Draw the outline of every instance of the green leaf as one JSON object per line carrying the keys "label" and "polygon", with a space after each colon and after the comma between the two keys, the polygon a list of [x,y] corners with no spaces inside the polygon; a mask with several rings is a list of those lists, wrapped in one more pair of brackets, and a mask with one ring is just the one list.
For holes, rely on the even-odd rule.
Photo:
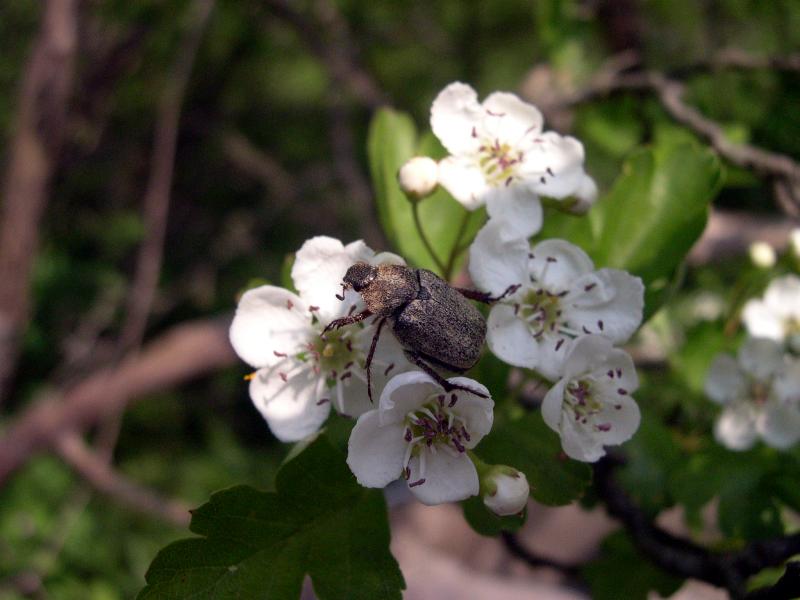
{"label": "green leaf", "polygon": [[193,512],[190,530],[204,537],[178,541],[164,548],[156,557],[146,574],[147,586],[139,595],[139,600],[166,598],[238,598],[299,599],[304,574],[310,575],[316,595],[321,599],[348,599],[400,598],[405,585],[397,564],[388,549],[390,537],[385,504],[381,492],[360,487],[346,466],[343,455],[321,435],[297,456],[283,465],[276,478],[277,493],[265,493],[246,486],[239,486],[214,494],[209,502]]}
{"label": "green leaf", "polygon": [[499,535],[503,531],[509,531],[511,532],[519,530],[525,523],[527,512],[522,515],[514,515],[502,517],[495,514],[488,509],[480,496],[474,496],[461,503],[466,520],[473,530],[482,535],[492,537]]}
{"label": "green leaf", "polygon": [[[445,154],[433,135],[429,133],[418,140],[415,124],[409,115],[385,107],[377,112],[370,125],[368,137],[368,157],[380,223],[393,247],[411,264],[444,275],[426,248],[414,222],[412,204],[401,190],[397,182],[397,172],[406,161],[417,154],[439,158]],[[438,258],[446,265],[451,254],[456,249],[466,247],[486,219],[485,210],[467,211],[443,189],[439,189],[431,196],[419,202],[418,208],[421,223],[425,234]],[[450,275],[456,273],[463,262],[464,254],[453,261]]]}
{"label": "green leaf", "polygon": [[668,140],[656,146],[636,152],[625,163],[621,174],[610,192],[593,207],[587,217],[581,218],[551,212],[547,216],[540,238],[561,237],[580,245],[592,258],[598,268],[609,267],[624,269],[642,278],[646,286],[645,307],[646,318],[653,314],[663,303],[686,255],[705,227],[709,204],[722,184],[722,168],[719,160],[713,152],[694,143],[684,141],[674,142]]}
{"label": "green leaf", "polygon": [[563,454],[559,436],[546,426],[539,412],[530,412],[518,419],[502,424],[496,424],[493,430],[478,446],[475,451],[481,459],[488,463],[509,465],[525,473],[531,488],[531,496],[540,503],[548,505],[565,505],[580,497],[591,481],[591,469],[587,464],[569,459]]}
{"label": "green leaf", "polygon": [[645,600],[651,590],[657,591],[661,597],[669,597],[678,589],[683,582],[659,569],[643,559],[624,532],[610,534],[603,542],[599,558],[582,569],[582,575],[590,584],[593,600],[617,600],[621,598],[628,600]]}

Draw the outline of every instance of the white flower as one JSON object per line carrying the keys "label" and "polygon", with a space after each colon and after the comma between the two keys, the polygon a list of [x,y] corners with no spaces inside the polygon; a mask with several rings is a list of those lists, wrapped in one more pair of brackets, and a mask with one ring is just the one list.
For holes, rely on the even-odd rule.
{"label": "white flower", "polygon": [[749,245],[749,254],[751,261],[756,267],[767,269],[772,267],[776,264],[777,258],[776,253],[772,246],[768,243],[763,241],[756,241]]}
{"label": "white flower", "polygon": [[[493,420],[493,401],[460,389],[448,393],[428,375],[417,370],[394,376],[385,386],[377,408],[360,416],[349,438],[347,463],[361,485],[380,489],[401,476],[405,478],[411,491],[422,502],[429,505],[462,500],[479,493],[479,482],[476,468],[467,453],[490,431]],[[488,390],[476,381],[461,376],[447,380],[454,384],[465,386],[489,396]]]}
{"label": "white flower", "polygon": [[486,489],[483,498],[484,503],[491,511],[500,516],[506,516],[520,513],[526,506],[530,490],[528,482],[524,473],[510,467],[500,465],[492,467],[489,473],[482,483]]}
{"label": "white flower", "polygon": [[[360,240],[344,246],[340,241],[327,237],[315,237],[305,242],[298,252],[292,270],[292,278],[299,295],[280,287],[265,285],[245,292],[241,298],[230,331],[230,340],[238,355],[257,370],[251,377],[249,391],[255,405],[265,418],[273,434],[282,441],[298,441],[317,431],[329,414],[331,403],[340,413],[356,417],[372,407],[368,399],[364,363],[375,329],[374,324],[363,324],[328,333],[323,340],[320,336],[323,327],[333,319],[364,308],[360,296],[351,290],[346,293],[344,302],[335,296],[342,291],[341,280],[348,267],[359,260],[377,264],[388,262],[402,264],[402,258],[386,253],[377,255]],[[372,365],[373,385],[377,389],[393,374],[410,368],[396,339],[384,332],[377,346]]]}
{"label": "white flower", "polygon": [[398,176],[398,180],[400,187],[404,193],[413,198],[420,199],[429,196],[436,188],[438,184],[438,163],[431,158],[418,156],[410,159],[399,169]]}
{"label": "white flower", "polygon": [[548,426],[560,435],[564,452],[573,459],[588,462],[595,462],[605,454],[604,446],[621,444],[631,438],[640,425],[640,410],[630,394],[638,388],[638,379],[631,357],[622,350],[614,348],[609,340],[601,336],[589,335],[578,339],[569,352],[564,363],[564,376],[547,392],[542,405],[542,415]]}
{"label": "white flower", "polygon": [[768,287],[762,299],[754,299],[747,302],[743,308],[742,318],[750,336],[766,338],[781,342],[786,341],[793,350],[800,351],[800,278],[791,274],[773,280]]}
{"label": "white flower", "polygon": [[536,107],[524,102],[512,93],[495,92],[479,103],[475,90],[468,85],[457,82],[449,85],[436,97],[431,109],[431,128],[450,154],[439,164],[439,182],[470,211],[486,203],[488,214],[495,219],[502,219],[522,237],[528,237],[541,229],[542,213],[538,195],[563,198],[579,193],[586,195],[594,186],[583,170],[584,151],[580,142],[574,138],[550,132],[542,133],[543,117]]}
{"label": "white flower", "polygon": [[731,450],[745,450],[751,448],[759,437],[769,446],[781,449],[787,448],[800,440],[800,361],[784,355],[781,345],[772,340],[764,338],[748,338],[740,348],[736,358],[727,354],[718,355],[711,364],[705,383],[705,393],[714,401],[725,407],[716,422],[714,432],[717,440]]}
{"label": "white flower", "polygon": [[790,249],[792,253],[796,259],[800,259],[800,228],[794,228],[790,233],[789,239],[789,243]]}
{"label": "white flower", "polygon": [[595,271],[591,259],[578,247],[563,240],[553,239],[542,241],[531,249],[525,239],[503,240],[500,225],[490,222],[480,231],[471,247],[469,269],[476,287],[497,297],[512,285],[521,286],[512,294],[503,298],[492,307],[488,320],[487,342],[493,353],[509,364],[533,369],[552,381],[560,376],[560,366],[574,339],[591,333],[600,334],[616,343],[623,343],[635,332],[642,319],[644,287],[640,279],[620,270],[602,269]]}

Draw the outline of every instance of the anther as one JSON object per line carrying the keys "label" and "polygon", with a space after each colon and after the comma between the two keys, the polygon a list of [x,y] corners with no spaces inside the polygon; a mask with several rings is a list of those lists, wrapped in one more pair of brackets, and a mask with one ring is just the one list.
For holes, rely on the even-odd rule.
{"label": "anther", "polygon": [[352,375],[353,374],[349,371],[348,371],[344,373],[339,378],[340,381],[343,381],[351,377]]}
{"label": "anther", "polygon": [[393,363],[392,363],[388,365],[384,372],[384,376],[388,376],[389,372],[394,368],[395,364]]}
{"label": "anther", "polygon": [[452,393],[450,398],[450,402],[448,403],[448,407],[453,407],[456,403],[458,399],[457,395],[454,393]]}
{"label": "anther", "polygon": [[288,355],[285,353],[280,352],[276,351],[273,351],[273,354],[277,357],[282,358],[286,358]]}
{"label": "anther", "polygon": [[404,438],[407,442],[411,442],[412,438],[412,433],[410,429],[408,427],[405,432]]}
{"label": "anther", "polygon": [[288,310],[292,310],[294,304],[291,300],[287,299],[286,303],[287,307]]}
{"label": "anther", "polygon": [[554,173],[550,167],[548,167],[547,166],[546,171],[551,177],[553,177],[555,176]]}
{"label": "anther", "polygon": [[591,331],[589,330],[584,326],[582,326],[582,331],[586,334],[591,334]]}
{"label": "anther", "polygon": [[604,329],[604,324],[602,320],[598,320],[597,324],[600,331],[603,331]]}
{"label": "anther", "polygon": [[282,381],[287,382],[288,380],[287,374],[283,372],[279,372],[279,375],[282,380]]}
{"label": "anther", "polygon": [[588,284],[584,287],[584,291],[587,292],[591,291],[597,284],[595,283],[590,283],[592,284]]}
{"label": "anther", "polygon": [[250,381],[254,379],[256,377],[257,373],[258,372],[252,372],[254,373],[250,373],[243,376],[243,379],[246,381]]}
{"label": "anther", "polygon": [[628,393],[628,391],[623,388],[618,388],[617,393],[621,395],[627,395]]}
{"label": "anther", "polygon": [[324,404],[330,402],[330,399],[328,398],[323,398],[318,401],[317,401],[316,405],[319,406]]}
{"label": "anther", "polygon": [[418,486],[424,484],[426,480],[425,477],[414,482],[408,484],[409,489],[410,488]]}
{"label": "anther", "polygon": [[558,351],[565,341],[564,338],[560,338],[555,347],[555,351]]}
{"label": "anther", "polygon": [[309,312],[314,312],[319,311],[319,306],[310,305],[308,308]]}

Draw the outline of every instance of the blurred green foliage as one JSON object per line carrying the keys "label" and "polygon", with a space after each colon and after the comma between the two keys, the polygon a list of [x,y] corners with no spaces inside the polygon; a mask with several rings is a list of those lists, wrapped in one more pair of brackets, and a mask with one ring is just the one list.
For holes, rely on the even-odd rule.
{"label": "blurred green foliage", "polygon": [[[281,282],[285,256],[312,235],[325,233],[349,240],[364,234],[365,213],[352,202],[352,186],[336,159],[342,136],[331,120],[340,117],[353,130],[355,163],[366,173],[369,107],[337,81],[295,28],[260,1],[219,0],[202,45],[183,109],[159,301],[149,321],[153,333],[185,319],[231,312],[238,292],[255,278]],[[15,395],[3,411],[18,411],[47,386],[89,371],[106,355],[124,317],[122,309],[143,228],[140,216],[158,101],[175,56],[188,1],[112,1],[84,4],[78,68],[64,148],[43,225],[34,276],[34,314],[25,339]],[[784,54],[800,47],[800,4],[791,0],[645,0],[633,3],[630,28],[602,9],[614,3],[572,0],[404,2],[342,0],[336,3],[361,63],[390,100],[424,130],[431,101],[443,86],[456,78],[472,83],[482,96],[495,89],[518,90],[537,64],[551,67],[550,85],[579,86],[626,40],[638,47],[648,68],[681,70],[728,46],[761,55]],[[735,347],[735,339],[719,334],[746,298],[760,292],[759,272],[734,259],[713,268],[689,268],[673,304],[651,321],[648,332],[666,343],[671,372],[646,371],[638,398],[646,418],[639,434],[629,445],[630,460],[622,478],[650,513],[683,502],[694,523],[712,482],[735,476],[725,497],[750,497],[749,504],[720,500],[719,525],[728,536],[764,536],[779,530],[782,506],[800,508],[795,486],[800,457],[756,450],[741,456],[704,445],[701,432],[708,432],[715,410],[702,396],[703,365],[717,348]],[[31,463],[0,494],[0,599],[19,598],[8,578],[34,571],[52,598],[107,600],[132,597],[142,586],[144,571],[159,547],[185,534],[94,495],[61,462],[43,457]],[[243,366],[141,401],[125,414],[115,460],[120,470],[134,479],[199,506],[215,490],[240,483],[268,489],[285,449],[273,440],[248,398]],[[689,100],[736,138],[800,157],[800,78],[780,71],[709,71],[688,74]],[[629,93],[579,107],[571,126],[586,147],[587,169],[607,193],[636,147],[695,137],[676,127],[653,98]],[[40,16],[40,2],[5,0],[0,9],[0,135],[5,150],[13,137],[16,95]],[[766,213],[774,209],[769,188],[750,174],[727,165],[717,205]],[[225,148],[230,133],[242,134],[292,181],[292,194],[242,167]],[[606,557],[595,565],[599,591],[611,575],[636,560],[626,539],[610,540]],[[551,431],[533,423],[542,436],[522,446],[530,456],[529,480],[544,476],[534,458],[542,445],[555,452]],[[67,342],[96,313],[96,338],[88,353],[74,351]],[[564,495],[540,498],[548,504],[571,500],[588,484],[588,471],[578,467]],[[699,289],[722,303],[722,313],[709,319],[695,317]],[[485,452],[512,442],[517,420],[503,422],[509,437],[487,439]],[[316,28],[320,23],[312,2],[297,2],[297,10]],[[674,582],[660,579],[655,587],[667,593]],[[534,101],[548,89],[528,90]],[[393,250],[407,250],[398,239]]]}

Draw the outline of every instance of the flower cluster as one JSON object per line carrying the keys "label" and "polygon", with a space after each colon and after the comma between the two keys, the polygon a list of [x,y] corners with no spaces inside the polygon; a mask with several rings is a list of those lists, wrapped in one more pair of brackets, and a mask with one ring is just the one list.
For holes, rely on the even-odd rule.
{"label": "flower cluster", "polygon": [[[596,269],[586,252],[565,240],[544,240],[531,247],[528,239],[542,228],[542,196],[554,199],[563,210],[584,214],[598,195],[594,181],[584,172],[584,149],[577,139],[542,130],[543,120],[539,110],[510,93],[493,93],[480,104],[473,88],[456,82],[443,89],[431,107],[431,127],[450,155],[438,162],[426,157],[414,157],[398,172],[398,184],[412,202],[419,202],[440,185],[469,210],[485,205],[490,218],[469,248],[470,274],[479,291],[470,296],[494,301],[487,323],[488,347],[505,362],[532,370],[553,383],[542,405],[544,421],[560,435],[565,454],[578,460],[595,461],[604,454],[604,446],[629,440],[639,425],[639,410],[631,395],[639,385],[631,357],[614,345],[626,342],[642,322],[643,286],[639,279],[616,269]],[[445,380],[413,368],[390,328],[379,336],[386,316],[368,311],[353,278],[340,288],[347,270],[356,263],[404,265],[400,256],[377,254],[360,241],[345,245],[331,238],[318,237],[308,240],[297,253],[291,274],[296,292],[269,285],[247,291],[241,298],[229,335],[234,348],[256,370],[250,377],[250,396],[277,438],[296,442],[318,432],[333,406],[340,414],[357,419],[349,440],[347,462],[360,484],[380,488],[401,477],[419,500],[428,505],[461,500],[480,493],[487,508],[500,516],[523,512],[530,490],[525,474],[510,466],[484,464],[471,451],[492,428],[494,404],[489,390],[478,382],[461,376]],[[377,405],[369,403],[368,381],[379,394]]]}
{"label": "flower cluster", "polygon": [[708,372],[705,384],[705,391],[709,398],[724,407],[715,424],[714,433],[717,440],[731,450],[745,450],[751,448],[759,438],[772,448],[785,449],[800,441],[800,360],[786,353],[778,342],[767,338],[748,338],[741,346],[736,357],[726,354],[719,355],[714,359]]}

